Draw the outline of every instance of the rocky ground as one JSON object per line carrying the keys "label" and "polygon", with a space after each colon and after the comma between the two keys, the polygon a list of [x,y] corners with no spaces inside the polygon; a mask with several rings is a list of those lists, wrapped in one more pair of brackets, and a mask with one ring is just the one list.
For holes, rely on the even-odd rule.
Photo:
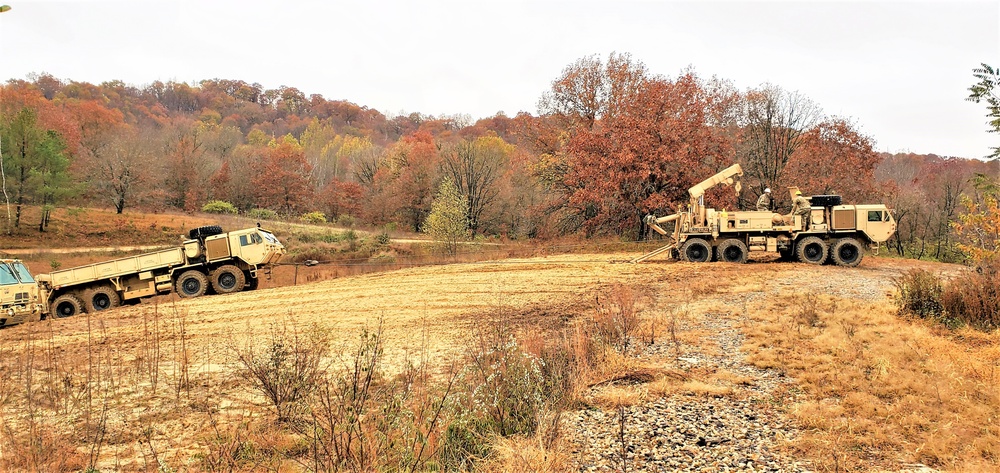
{"label": "rocky ground", "polygon": [[[620,472],[633,471],[662,472],[709,471],[716,472],[739,471],[796,472],[810,471],[809,461],[792,457],[781,445],[798,434],[785,412],[796,396],[795,382],[778,371],[759,369],[746,363],[741,347],[747,307],[762,299],[791,294],[820,294],[868,302],[892,297],[894,279],[914,264],[882,259],[876,264],[868,263],[852,271],[840,268],[758,263],[747,266],[748,270],[761,269],[761,276],[752,286],[708,296],[709,305],[694,303],[683,309],[687,316],[677,319],[677,332],[706,334],[696,338],[663,338],[643,349],[638,357],[668,372],[682,374],[727,372],[736,382],[722,392],[693,392],[686,390],[664,395],[646,394],[640,403],[623,407],[593,407],[572,412],[564,426],[572,447],[574,465],[582,472]],[[899,471],[934,471],[920,465],[900,465]],[[592,387],[590,394],[596,397],[609,385]],[[641,392],[648,392],[641,386],[631,386]]]}
{"label": "rocky ground", "polygon": [[661,367],[676,373],[729,371],[742,381],[725,395],[709,395],[684,392],[648,400],[640,404],[614,410],[588,409],[573,412],[568,423],[575,461],[581,471],[749,471],[794,472],[808,471],[808,466],[781,452],[778,443],[796,435],[795,428],[784,419],[780,407],[789,391],[777,389],[791,382],[776,371],[758,369],[745,363],[740,348],[743,336],[737,326],[742,320],[739,314],[715,313],[683,323],[677,331],[708,331],[707,344],[692,345],[665,339],[646,347],[640,355],[644,359],[658,360]]}

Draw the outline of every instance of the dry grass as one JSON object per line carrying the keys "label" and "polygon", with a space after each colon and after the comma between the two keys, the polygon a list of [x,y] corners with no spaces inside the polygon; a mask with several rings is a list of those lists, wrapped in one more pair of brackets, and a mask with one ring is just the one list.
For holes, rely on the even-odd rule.
{"label": "dry grass", "polygon": [[[751,263],[747,266],[670,264],[610,265],[611,255],[581,255],[406,269],[388,273],[347,278],[328,265],[299,273],[300,286],[118,309],[97,317],[55,320],[0,330],[0,470],[54,470],[96,468],[109,471],[148,471],[190,468],[208,471],[315,471],[302,425],[277,421],[265,397],[244,386],[222,343],[235,327],[254,326],[266,337],[267,319],[303,328],[316,324],[338,336],[331,343],[342,350],[380,315],[385,315],[384,360],[389,369],[380,383],[403,380],[390,374],[417,357],[438,367],[462,355],[461,340],[494,309],[500,293],[518,330],[520,349],[566,371],[548,374],[571,377],[568,398],[578,401],[596,385],[593,404],[613,411],[661,396],[735,396],[754,380],[728,370],[675,372],[633,357],[634,349],[656,341],[677,347],[663,358],[682,356],[685,344],[707,355],[726,355],[708,339],[714,331],[696,326],[710,317],[735,318],[734,309],[720,301],[768,291],[741,308],[752,320],[744,326],[747,357],[754,365],[782,370],[797,382],[783,409],[805,430],[792,446],[796,455],[823,471],[898,467],[899,462],[920,462],[959,471],[989,471],[1000,465],[1000,434],[994,426],[999,407],[1000,335],[965,330],[950,332],[932,324],[897,319],[889,299],[869,304],[825,295],[814,298],[815,311],[798,304],[804,293],[788,280],[831,278],[886,278],[912,263],[869,259],[858,269]],[[480,471],[567,471],[571,458],[556,430],[539,421],[536,434],[496,440]],[[624,351],[600,343],[589,317],[598,313],[596,293],[612,302],[605,333]],[[290,284],[292,267],[282,268],[281,284]],[[637,319],[622,319],[619,314],[635,314]]]}
{"label": "dry grass", "polygon": [[562,441],[549,446],[542,435],[536,435],[532,437],[516,436],[498,439],[494,443],[493,454],[474,470],[480,473],[554,473],[575,471],[570,461],[571,453]]}
{"label": "dry grass", "polygon": [[818,297],[814,313],[796,304],[796,299],[775,300],[752,309],[746,348],[749,360],[757,366],[780,369],[797,380],[802,399],[786,407],[803,429],[803,435],[792,444],[799,455],[814,459],[817,469],[829,471],[894,467],[902,462],[922,463],[939,468],[975,471],[996,468],[1000,460],[1000,430],[996,421],[1000,408],[1000,334],[974,334],[966,330],[954,333],[929,323],[897,319],[892,302],[865,303]]}

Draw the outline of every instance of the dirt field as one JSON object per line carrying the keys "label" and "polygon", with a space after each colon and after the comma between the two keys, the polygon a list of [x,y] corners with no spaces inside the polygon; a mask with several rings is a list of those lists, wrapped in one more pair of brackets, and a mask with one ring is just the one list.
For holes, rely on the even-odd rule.
{"label": "dirt field", "polygon": [[[181,299],[166,296],[131,307],[123,307],[94,318],[89,322],[102,326],[110,339],[135,341],[143,329],[143,315],[157,309],[164,319],[180,316],[185,320],[189,350],[221,360],[225,347],[218,341],[231,338],[241,339],[249,332],[265,333],[273,323],[304,327],[316,325],[330,329],[340,341],[351,342],[365,328],[374,329],[380,316],[384,321],[389,357],[397,357],[420,348],[425,329],[432,343],[431,351],[436,353],[453,352],[459,347],[462,336],[480,318],[493,316],[499,308],[528,318],[527,323],[543,325],[583,314],[582,304],[591,304],[586,295],[611,282],[649,283],[657,280],[663,266],[610,263],[623,257],[619,255],[573,255],[544,258],[423,267],[274,288],[264,287],[256,291],[194,299]],[[83,349],[88,321],[85,316],[52,321],[56,343],[67,350]],[[13,335],[14,329],[0,335]]]}
{"label": "dirt field", "polygon": [[[244,343],[248,336],[263,338],[275,327],[293,327],[304,332],[317,327],[328,329],[336,345],[349,349],[363,329],[374,330],[380,318],[384,323],[387,359],[396,366],[423,353],[431,363],[442,363],[461,354],[472,328],[490,318],[507,315],[523,327],[539,332],[593,315],[597,295],[611,284],[620,283],[648,291],[652,301],[648,315],[676,313],[683,307],[693,323],[714,317],[712,307],[723,300],[735,306],[759,303],[760,295],[777,300],[799,298],[809,294],[890,306],[894,278],[911,268],[923,267],[949,276],[965,270],[961,267],[868,256],[857,269],[752,260],[746,265],[651,262],[639,264],[619,263],[638,254],[576,254],[571,255],[423,267],[280,287],[263,286],[257,291],[192,299],[161,297],[91,317],[83,316],[41,322],[0,330],[0,353],[23,353],[31,346],[50,347],[47,356],[75,369],[78,381],[83,365],[94,366],[94,358],[106,358],[106,376],[119,381],[115,414],[107,421],[109,434],[99,464],[109,471],[148,470],[151,453],[161,464],[184,465],[203,452],[209,418],[202,407],[205,403],[241,416],[266,417],[266,402],[234,381],[233,347]],[[154,331],[163,387],[151,398],[142,367],[149,359]],[[180,410],[163,407],[182,399],[178,370],[188,372],[192,382],[185,387],[191,406]],[[156,426],[143,437],[130,432],[138,421]]]}

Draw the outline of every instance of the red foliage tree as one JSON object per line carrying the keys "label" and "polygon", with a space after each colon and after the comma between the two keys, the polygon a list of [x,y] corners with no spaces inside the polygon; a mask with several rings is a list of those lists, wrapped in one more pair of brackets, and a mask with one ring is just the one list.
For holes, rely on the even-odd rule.
{"label": "red foliage tree", "polygon": [[353,182],[345,182],[334,179],[327,184],[321,192],[319,199],[320,203],[325,214],[332,220],[344,215],[348,215],[353,217],[357,217],[361,215],[362,207],[364,200],[364,190],[361,185]]}
{"label": "red foliage tree", "polygon": [[875,170],[881,160],[880,156],[874,151],[871,139],[854,130],[850,123],[842,119],[834,119],[821,123],[804,134],[798,147],[792,155],[786,168],[783,183],[787,185],[796,185],[802,189],[804,193],[817,195],[826,194],[835,194],[842,195],[845,201],[859,203],[871,201],[879,197],[875,179]]}
{"label": "red foliage tree", "polygon": [[564,182],[570,191],[568,204],[579,212],[589,230],[603,229],[619,234],[641,232],[641,217],[648,212],[669,213],[672,204],[684,201],[688,187],[715,172],[733,153],[731,144],[718,135],[708,121],[706,94],[693,75],[688,74],[673,82],[661,79],[648,80],[629,97],[618,97],[615,113],[595,123],[593,129],[583,129],[572,137],[569,144],[570,162]]}
{"label": "red foliage tree", "polygon": [[297,214],[306,210],[312,196],[312,188],[308,178],[311,168],[305,157],[303,150],[293,139],[287,137],[277,143],[272,143],[259,161],[253,164],[254,168],[251,184],[254,189],[255,201],[258,205],[288,214]]}

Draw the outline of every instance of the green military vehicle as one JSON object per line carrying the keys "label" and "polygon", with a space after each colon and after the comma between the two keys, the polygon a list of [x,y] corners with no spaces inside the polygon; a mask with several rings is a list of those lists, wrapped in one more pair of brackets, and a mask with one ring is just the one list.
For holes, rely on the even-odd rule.
{"label": "green military vehicle", "polygon": [[0,326],[9,325],[47,316],[66,317],[85,312],[100,312],[145,297],[173,292],[184,298],[197,297],[210,292],[221,294],[257,289],[260,277],[267,275],[284,254],[284,247],[272,233],[258,227],[224,233],[218,225],[191,229],[188,240],[178,247],[42,274],[32,278],[22,263],[16,260],[4,260],[0,268],[0,303],[6,317]]}

